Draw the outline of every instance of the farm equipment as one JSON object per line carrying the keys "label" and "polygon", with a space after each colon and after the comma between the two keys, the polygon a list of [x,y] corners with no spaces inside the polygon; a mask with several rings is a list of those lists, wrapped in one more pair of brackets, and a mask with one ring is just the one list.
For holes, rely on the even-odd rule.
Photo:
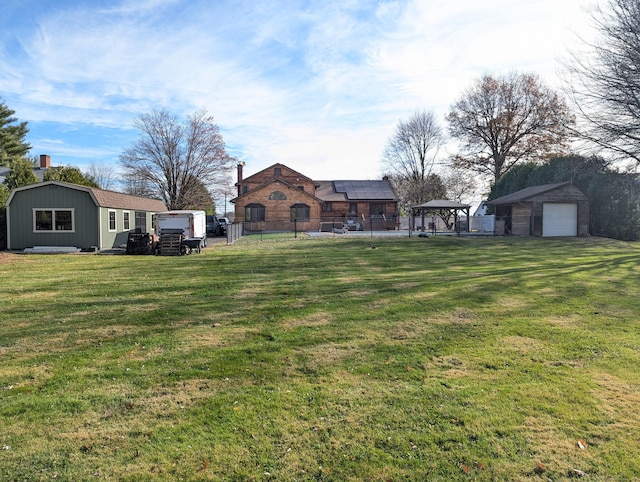
{"label": "farm equipment", "polygon": [[183,231],[179,229],[166,228],[161,231],[157,248],[156,254],[163,256],[176,256],[190,254],[195,250],[199,254],[202,248],[202,240],[199,238],[189,238],[185,237]]}
{"label": "farm equipment", "polygon": [[126,254],[152,254],[157,250],[158,237],[155,235],[147,233],[142,233],[138,231],[129,233],[127,241]]}
{"label": "farm equipment", "polygon": [[203,247],[207,246],[207,238],[204,211],[170,211],[154,214],[154,230],[156,234],[142,233],[137,230],[128,235],[126,254],[155,254],[165,256],[179,256],[195,252],[200,253]]}

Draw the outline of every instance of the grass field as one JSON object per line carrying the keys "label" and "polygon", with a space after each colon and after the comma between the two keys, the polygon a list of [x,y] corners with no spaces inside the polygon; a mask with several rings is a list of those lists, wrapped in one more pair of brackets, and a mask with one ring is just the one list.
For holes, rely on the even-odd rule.
{"label": "grass field", "polygon": [[216,246],[186,257],[0,254],[0,480],[265,480],[388,481],[411,480],[640,480],[640,244],[600,239],[465,239],[461,238],[315,239],[302,238],[285,240],[245,238],[232,246]]}

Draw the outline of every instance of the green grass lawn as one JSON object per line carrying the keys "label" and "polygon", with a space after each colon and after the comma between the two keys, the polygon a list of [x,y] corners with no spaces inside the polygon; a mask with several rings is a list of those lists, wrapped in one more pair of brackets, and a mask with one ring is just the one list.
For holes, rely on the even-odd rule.
{"label": "green grass lawn", "polygon": [[598,239],[329,238],[254,241],[248,236],[232,246],[218,245],[187,257],[0,254],[0,480],[325,480],[329,481],[470,480],[640,480],[640,244]]}

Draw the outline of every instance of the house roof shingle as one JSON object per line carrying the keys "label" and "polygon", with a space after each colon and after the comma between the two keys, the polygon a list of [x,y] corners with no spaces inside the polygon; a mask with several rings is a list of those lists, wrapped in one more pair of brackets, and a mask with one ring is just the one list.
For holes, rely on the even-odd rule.
{"label": "house roof shingle", "polygon": [[152,212],[162,212],[167,210],[165,204],[159,200],[130,195],[122,193],[94,188],[88,188],[94,195],[100,207],[107,207],[119,209],[135,209]]}
{"label": "house roof shingle", "polygon": [[72,189],[83,191],[90,193],[99,207],[104,207],[118,209],[128,209],[152,212],[162,212],[168,210],[163,202],[159,200],[152,199],[111,191],[104,190],[96,188],[58,181],[48,181],[46,182],[33,184],[14,189],[9,198],[8,203],[13,199],[14,192],[37,188],[49,185],[56,185]]}
{"label": "house roof shingle", "polygon": [[523,201],[543,193],[571,184],[571,182],[567,181],[566,182],[554,183],[536,186],[532,186],[515,192],[486,202],[486,204],[491,205],[510,204],[516,202]]}

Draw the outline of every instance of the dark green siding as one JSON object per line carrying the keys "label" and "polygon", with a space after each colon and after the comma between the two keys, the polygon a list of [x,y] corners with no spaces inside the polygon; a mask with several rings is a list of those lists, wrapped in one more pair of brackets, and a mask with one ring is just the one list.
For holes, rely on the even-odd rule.
{"label": "dark green siding", "polygon": [[[15,192],[9,208],[9,225],[10,249],[22,249],[35,246],[75,246],[81,248],[88,248],[92,246],[99,246],[99,210],[88,192],[55,185],[47,185]],[[34,232],[33,225],[33,209],[74,209],[74,232]]]}

